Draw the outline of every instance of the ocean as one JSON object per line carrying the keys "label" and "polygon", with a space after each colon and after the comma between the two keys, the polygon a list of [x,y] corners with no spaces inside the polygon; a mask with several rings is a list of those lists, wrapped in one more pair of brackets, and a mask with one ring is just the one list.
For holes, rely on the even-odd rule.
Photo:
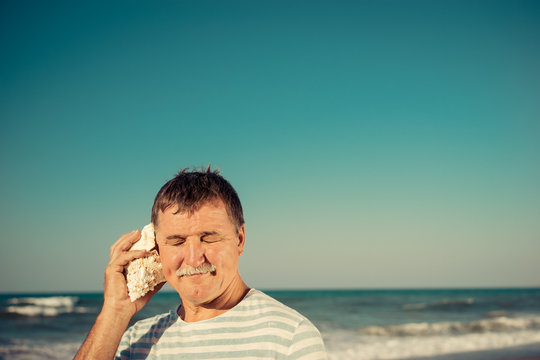
{"label": "ocean", "polygon": [[[540,288],[528,289],[360,290],[262,290],[308,317],[321,331],[330,359],[452,359],[468,359],[481,360],[529,358],[540,357]],[[69,359],[74,356],[93,323],[102,303],[102,293],[82,293],[78,294],[0,294],[0,359],[28,360],[39,359]],[[171,292],[157,293],[145,308],[135,316],[134,321],[176,308],[179,303],[178,294]]]}

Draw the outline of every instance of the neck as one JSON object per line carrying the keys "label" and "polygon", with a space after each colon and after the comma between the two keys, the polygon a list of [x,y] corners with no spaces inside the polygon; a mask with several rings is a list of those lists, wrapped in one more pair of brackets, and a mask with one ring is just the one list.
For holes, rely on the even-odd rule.
{"label": "neck", "polygon": [[226,291],[221,294],[216,298],[208,302],[198,304],[183,300],[182,298],[182,305],[178,311],[180,318],[186,322],[196,322],[213,318],[226,312],[238,304],[245,296],[249,290],[248,286],[243,282],[241,278],[237,278],[239,279],[229,286]]}

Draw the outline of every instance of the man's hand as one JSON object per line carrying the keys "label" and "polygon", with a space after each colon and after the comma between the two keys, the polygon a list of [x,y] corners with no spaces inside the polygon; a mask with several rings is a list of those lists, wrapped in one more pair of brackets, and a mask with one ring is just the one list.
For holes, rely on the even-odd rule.
{"label": "man's hand", "polygon": [[110,251],[110,260],[105,271],[104,310],[113,311],[119,316],[127,316],[130,320],[132,316],[146,305],[154,294],[164,285],[162,284],[158,285],[154,290],[133,302],[129,299],[124,270],[130,261],[149,255],[146,250],[136,250],[130,251],[131,246],[139,240],[141,236],[140,230],[135,230],[120,237],[116,243],[111,246]]}
{"label": "man's hand", "polygon": [[112,359],[120,342],[122,336],[134,314],[144,307],[155,293],[162,287],[163,283],[159,285],[151,292],[133,302],[129,299],[124,270],[125,266],[134,259],[143,257],[149,254],[144,250],[129,250],[134,243],[140,239],[141,234],[138,229],[129,233],[122,235],[110,249],[110,259],[105,271],[104,305],[97,319],[88,336],[74,359]]}

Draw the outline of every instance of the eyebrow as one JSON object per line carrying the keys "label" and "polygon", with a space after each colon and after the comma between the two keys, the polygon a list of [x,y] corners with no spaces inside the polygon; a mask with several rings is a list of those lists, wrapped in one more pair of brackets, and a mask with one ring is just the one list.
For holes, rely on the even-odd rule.
{"label": "eyebrow", "polygon": [[[173,234],[166,237],[167,240],[177,240],[175,239],[183,240],[187,240],[185,239],[189,236],[177,234]],[[215,235],[219,235],[220,234],[216,231],[204,231],[200,233],[199,232],[200,237]]]}

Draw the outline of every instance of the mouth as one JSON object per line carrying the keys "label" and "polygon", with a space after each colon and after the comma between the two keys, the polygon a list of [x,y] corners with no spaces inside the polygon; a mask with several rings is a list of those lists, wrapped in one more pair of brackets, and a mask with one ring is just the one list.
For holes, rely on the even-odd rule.
{"label": "mouth", "polygon": [[205,273],[196,274],[186,275],[180,276],[179,279],[192,282],[191,281],[195,282],[195,283],[204,281],[208,277],[215,275],[215,272],[207,272]]}
{"label": "mouth", "polygon": [[187,278],[191,278],[196,279],[208,274],[211,274],[209,273],[206,273],[202,274],[198,274],[184,275],[180,277]]}

